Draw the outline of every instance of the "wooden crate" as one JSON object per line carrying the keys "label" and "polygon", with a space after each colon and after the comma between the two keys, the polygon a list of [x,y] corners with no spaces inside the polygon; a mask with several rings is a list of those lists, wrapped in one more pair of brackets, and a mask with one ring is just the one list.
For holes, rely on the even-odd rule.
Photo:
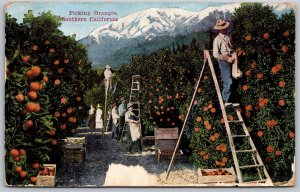
{"label": "wooden crate", "polygon": [[66,162],[84,162],[85,158],[85,150],[84,148],[78,149],[70,149],[64,148],[63,151],[63,161]]}
{"label": "wooden crate", "polygon": [[55,186],[56,170],[56,164],[44,164],[44,168],[47,169],[47,168],[54,169],[54,174],[53,176],[47,175],[48,176],[41,175],[41,170],[39,173],[37,177],[37,181],[36,186],[50,187],[54,187]]}
{"label": "wooden crate", "polygon": [[156,128],[154,132],[155,132],[155,139],[178,139],[179,134],[178,133],[178,128]]}
{"label": "wooden crate", "polygon": [[78,144],[80,144],[85,145],[86,143],[85,137],[66,137],[64,140],[65,143]]}
{"label": "wooden crate", "polygon": [[[161,156],[167,157],[171,157],[173,153],[178,140],[179,134],[178,128],[156,128],[155,131],[154,136],[155,134],[155,148],[157,156],[157,162],[160,162]],[[175,154],[175,157],[178,157],[182,155],[182,151],[178,150],[177,150]]]}
{"label": "wooden crate", "polygon": [[232,183],[236,182],[236,177],[235,172],[233,168],[233,167],[229,168],[223,168],[220,170],[224,170],[229,172],[233,175],[217,175],[211,176],[213,175],[208,176],[204,176],[202,173],[202,171],[209,172],[219,170],[217,169],[198,169],[198,182],[199,184],[214,183],[219,183],[217,182],[224,183]]}

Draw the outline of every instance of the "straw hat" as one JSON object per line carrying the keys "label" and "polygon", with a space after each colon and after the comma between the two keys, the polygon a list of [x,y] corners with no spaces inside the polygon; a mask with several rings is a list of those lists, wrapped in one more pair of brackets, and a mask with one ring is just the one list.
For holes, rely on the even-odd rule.
{"label": "straw hat", "polygon": [[228,28],[230,24],[230,22],[227,22],[223,19],[218,19],[216,22],[215,26],[214,27],[215,30],[223,30]]}
{"label": "straw hat", "polygon": [[100,108],[102,106],[99,104],[97,104],[97,108]]}
{"label": "straw hat", "polygon": [[127,108],[133,107],[133,104],[132,103],[128,103],[127,106]]}
{"label": "straw hat", "polygon": [[106,65],[105,67],[106,69],[110,69],[112,68],[108,65]]}
{"label": "straw hat", "polygon": [[125,101],[123,100],[127,100],[123,97],[121,97],[120,102]]}

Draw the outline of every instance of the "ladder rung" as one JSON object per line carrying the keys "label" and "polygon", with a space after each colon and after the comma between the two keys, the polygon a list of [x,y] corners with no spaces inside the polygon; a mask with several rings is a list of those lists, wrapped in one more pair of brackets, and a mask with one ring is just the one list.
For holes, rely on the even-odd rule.
{"label": "ladder rung", "polygon": [[225,108],[228,107],[237,107],[241,104],[237,103],[229,103],[229,104],[225,106]]}
{"label": "ladder rung", "polygon": [[232,121],[228,121],[228,123],[242,123],[244,121],[240,120],[234,120]]}
{"label": "ladder rung", "polygon": [[232,135],[232,137],[237,137],[235,138],[240,137],[250,137],[250,135]]}
{"label": "ladder rung", "polygon": [[242,153],[253,152],[257,152],[257,151],[253,149],[251,150],[236,150],[236,153]]}
{"label": "ladder rung", "polygon": [[256,165],[252,165],[240,166],[240,169],[252,168],[263,167],[263,165],[262,164],[258,164]]}
{"label": "ladder rung", "polygon": [[136,91],[141,89],[130,89]]}

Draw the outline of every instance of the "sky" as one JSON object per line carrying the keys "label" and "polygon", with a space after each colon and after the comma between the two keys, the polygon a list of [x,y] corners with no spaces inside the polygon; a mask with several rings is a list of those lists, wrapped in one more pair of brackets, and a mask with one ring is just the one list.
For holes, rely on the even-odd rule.
{"label": "sky", "polygon": [[[181,8],[189,11],[198,12],[210,6],[221,6],[227,3],[211,3],[207,2],[203,3],[195,3],[165,2],[161,3],[155,2],[141,3],[143,2],[138,3],[130,2],[132,3],[116,2],[84,2],[80,3],[78,2],[46,2],[24,3],[19,2],[8,5],[5,12],[16,18],[18,22],[22,22],[24,15],[29,10],[33,10],[34,15],[37,16],[41,12],[45,11],[46,12],[50,10],[52,14],[59,16],[67,18],[76,17],[86,18],[88,21],[62,21],[62,24],[60,28],[64,33],[65,35],[69,35],[76,34],[76,39],[78,40],[86,36],[94,29],[108,23],[104,21],[90,21],[90,17],[96,18],[99,17],[108,17],[95,14],[95,12],[116,12],[117,15],[110,16],[109,18],[120,18],[136,12],[144,10],[150,8]],[[74,12],[90,12],[90,15],[74,15]]]}

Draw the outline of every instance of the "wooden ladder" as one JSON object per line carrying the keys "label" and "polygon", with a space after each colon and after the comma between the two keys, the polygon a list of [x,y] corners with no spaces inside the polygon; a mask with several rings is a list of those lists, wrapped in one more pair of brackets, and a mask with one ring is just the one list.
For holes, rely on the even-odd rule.
{"label": "wooden ladder", "polygon": [[[237,174],[239,184],[248,183],[244,182],[241,170],[254,168],[258,171],[259,179],[248,182],[263,183],[272,182],[270,177],[257,150],[251,137],[245,124],[241,114],[239,110],[239,103],[232,103],[225,108],[220,89],[219,84],[215,72],[211,58],[208,50],[204,50],[204,63],[197,83],[193,97],[192,97],[190,105],[188,109],[187,115],[185,116],[185,120],[177,143],[170,163],[167,171],[167,175],[166,179],[168,178],[170,170],[174,160],[175,153],[178,149],[181,138],[190,113],[191,108],[195,98],[203,73],[205,67],[207,63],[210,69],[214,83],[223,117],[231,151],[233,158],[234,162],[235,170]],[[251,153],[254,164],[250,165],[246,165],[240,166],[238,160],[237,153]],[[236,150],[234,143],[234,138],[243,138],[248,139],[251,149],[243,150]],[[243,128],[244,134],[240,135],[232,135],[231,130],[229,123],[240,123]],[[232,106],[235,112],[238,117],[238,120],[229,121],[227,117],[226,109]],[[264,175],[263,177],[260,171],[262,169]]]}
{"label": "wooden ladder", "polygon": [[[138,98],[140,91],[140,75],[133,75],[132,78],[131,91],[129,99],[129,103],[133,104],[133,111],[138,119],[139,125],[141,129],[140,111],[140,101],[139,103]],[[128,124],[126,121],[124,125],[122,128],[120,137],[119,141],[123,141],[122,140],[126,132],[128,132]]]}

